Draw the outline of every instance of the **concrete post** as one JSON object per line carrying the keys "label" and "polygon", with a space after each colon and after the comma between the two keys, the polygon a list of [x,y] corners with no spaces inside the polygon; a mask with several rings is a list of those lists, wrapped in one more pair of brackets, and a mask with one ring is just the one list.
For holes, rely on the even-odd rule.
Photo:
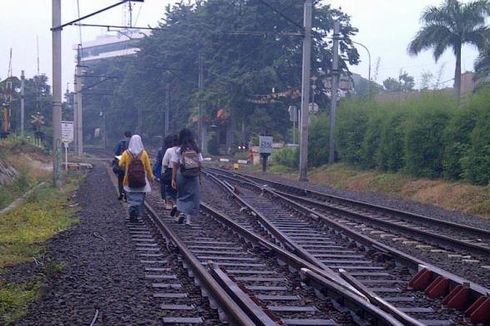
{"label": "concrete post", "polygon": [[24,137],[25,116],[25,77],[24,70],[22,70],[21,73],[21,119],[20,120],[21,137]]}
{"label": "concrete post", "polygon": [[52,116],[53,138],[53,146],[52,150],[53,160],[53,184],[58,187],[61,186],[61,176],[60,172],[61,166],[61,118],[62,84],[61,85],[62,78],[61,69],[62,71],[61,42],[61,34],[62,30],[56,27],[61,26],[61,0],[52,0],[52,69],[53,99]]}
{"label": "concrete post", "polygon": [[335,161],[335,126],[336,114],[338,90],[339,76],[339,71],[338,67],[339,61],[339,40],[340,24],[337,20],[334,25],[334,30],[333,57],[332,78],[331,101],[331,108],[329,120],[330,121],[329,140],[329,164],[333,164]]}
{"label": "concrete post", "polygon": [[310,81],[311,59],[311,44],[312,40],[311,36],[312,26],[312,0],[304,0],[304,29],[303,52],[302,77],[301,108],[301,125],[300,142],[299,181],[308,181],[307,177],[308,159],[308,141],[309,109]]}

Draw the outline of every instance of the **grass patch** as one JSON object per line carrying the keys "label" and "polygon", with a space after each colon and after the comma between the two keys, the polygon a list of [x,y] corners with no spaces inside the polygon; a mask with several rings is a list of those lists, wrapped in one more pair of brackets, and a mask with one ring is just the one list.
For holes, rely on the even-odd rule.
{"label": "grass patch", "polygon": [[20,171],[19,176],[11,183],[7,185],[2,186],[0,190],[0,210],[6,207],[18,197],[27,191],[34,185],[35,181],[31,178],[30,178],[28,173],[25,169]]}
{"label": "grass patch", "polygon": [[[31,261],[35,258],[41,261],[46,249],[46,242],[56,234],[67,229],[73,224],[79,222],[74,217],[76,209],[70,206],[68,199],[72,192],[77,189],[82,179],[79,174],[65,177],[65,183],[62,189],[58,189],[45,185],[36,190],[26,201],[22,206],[0,217],[0,272],[8,272],[8,267],[13,265]],[[21,284],[0,284],[0,324],[11,323],[25,314],[28,306],[36,298],[42,278],[38,274],[37,279]],[[47,264],[44,269],[43,277],[48,277],[63,269],[63,264]]]}
{"label": "grass patch", "polygon": [[20,284],[8,284],[0,286],[0,322],[7,324],[13,323],[13,322],[26,314],[28,305],[35,300],[40,286],[39,283],[34,281],[35,282],[28,282]]}
{"label": "grass patch", "polygon": [[[17,209],[7,214],[0,219],[0,246],[2,249],[0,256],[0,268],[9,265],[20,263],[30,260],[40,252],[44,246],[41,244],[57,233],[67,229],[76,220],[72,217],[75,210],[67,206],[66,193],[62,190],[58,190],[46,185],[41,187],[36,191],[27,199],[26,203]],[[68,190],[74,186],[70,185],[63,189]]]}

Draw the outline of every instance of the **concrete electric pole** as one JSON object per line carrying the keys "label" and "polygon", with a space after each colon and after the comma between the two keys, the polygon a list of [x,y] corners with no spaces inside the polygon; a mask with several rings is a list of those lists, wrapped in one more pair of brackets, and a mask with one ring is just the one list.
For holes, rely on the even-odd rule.
{"label": "concrete electric pole", "polygon": [[62,29],[58,28],[61,24],[61,0],[52,0],[52,69],[53,99],[52,116],[53,138],[52,158],[53,160],[53,184],[57,187],[61,185],[60,171],[61,167],[61,113],[62,87],[61,82],[62,78],[61,73],[62,66],[61,49],[61,35]]}
{"label": "concrete electric pole", "polygon": [[21,73],[21,113],[21,118],[20,125],[21,133],[21,137],[24,137],[25,114],[25,77],[24,70],[22,70]]}
{"label": "concrete electric pole", "polygon": [[[75,74],[75,113],[74,117],[76,130],[76,147],[77,155],[83,155],[83,121],[82,98],[82,77],[81,52],[81,48],[79,44],[77,52],[77,64]],[[104,134],[106,131],[104,128]]]}
{"label": "concrete electric pole", "polygon": [[169,130],[170,104],[170,82],[167,82],[166,85],[165,107],[164,127],[164,135],[165,137],[169,135]]}
{"label": "concrete electric pole", "polygon": [[[205,141],[203,132],[202,113],[202,99],[201,101],[202,94],[199,94],[198,105],[198,142],[200,146],[201,151],[205,154],[207,151],[207,149],[205,145]],[[202,54],[199,54],[198,63],[199,74],[198,75],[198,88],[201,93],[204,86],[204,73],[203,58]]]}
{"label": "concrete electric pole", "polygon": [[335,126],[336,114],[338,91],[339,75],[339,71],[338,67],[339,63],[339,50],[340,24],[338,20],[334,24],[333,47],[333,61],[332,72],[331,95],[331,108],[329,120],[330,120],[329,141],[329,164],[333,164],[335,161],[335,141],[334,137],[335,133]]}
{"label": "concrete electric pole", "polygon": [[312,0],[304,0],[304,29],[303,52],[302,77],[301,108],[301,117],[300,148],[299,173],[300,171],[299,181],[308,181],[307,177],[308,159],[308,138],[309,116],[309,104],[310,82],[311,58],[311,44],[312,40],[311,36],[312,28]]}

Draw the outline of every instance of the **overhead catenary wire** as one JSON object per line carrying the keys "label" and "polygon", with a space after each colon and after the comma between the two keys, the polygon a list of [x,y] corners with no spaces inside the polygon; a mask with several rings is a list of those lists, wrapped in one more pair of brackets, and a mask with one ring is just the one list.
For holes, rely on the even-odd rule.
{"label": "overhead catenary wire", "polygon": [[295,21],[291,18],[286,15],[278,9],[273,6],[265,0],[257,0],[260,2],[270,9],[278,15],[284,19],[297,27],[302,31],[303,31],[304,27],[299,23]]}

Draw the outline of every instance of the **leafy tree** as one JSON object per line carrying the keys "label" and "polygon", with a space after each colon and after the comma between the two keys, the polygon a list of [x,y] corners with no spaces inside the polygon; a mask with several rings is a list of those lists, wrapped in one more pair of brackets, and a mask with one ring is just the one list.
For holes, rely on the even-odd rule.
{"label": "leafy tree", "polygon": [[410,76],[407,72],[404,72],[400,74],[399,79],[401,90],[405,92],[413,90],[414,86],[415,86],[414,77]]}
{"label": "leafy tree", "polygon": [[401,71],[397,81],[396,79],[390,77],[383,82],[383,85],[387,91],[392,92],[407,92],[413,90],[413,89],[415,85],[414,78],[411,76],[406,72]]}
{"label": "leafy tree", "polygon": [[432,72],[428,71],[424,72],[423,72],[421,76],[421,87],[420,85],[421,90],[427,90],[431,87],[434,76]]}
{"label": "leafy tree", "polygon": [[401,83],[397,80],[394,78],[390,77],[383,81],[383,85],[386,90],[390,92],[394,92],[402,90],[401,89]]}
{"label": "leafy tree", "polygon": [[[277,137],[285,137],[291,124],[288,120],[287,109],[289,105],[300,105],[298,97],[281,97],[262,103],[256,103],[250,100],[253,96],[271,94],[273,88],[278,93],[299,89],[301,82],[301,61],[302,53],[301,38],[281,33],[301,31],[300,27],[276,13],[260,1],[245,1],[209,0],[192,3],[182,2],[166,8],[165,19],[160,22],[159,28],[141,42],[139,54],[125,66],[111,64],[117,72],[121,66],[126,71],[121,73],[121,79],[115,82],[113,97],[110,101],[110,112],[119,112],[121,116],[130,117],[123,122],[134,125],[135,130],[141,130],[150,137],[161,134],[162,112],[166,98],[166,89],[169,84],[171,106],[170,117],[172,132],[186,125],[193,127],[198,120],[197,107],[201,103],[204,123],[217,125],[217,133],[222,134],[222,128],[227,130],[227,147],[231,145],[236,134],[246,138],[255,133],[274,131],[278,133]],[[312,70],[318,74],[330,71],[332,59],[331,46],[325,36],[331,35],[335,19],[340,20],[342,39],[340,48],[344,59],[341,63],[342,68],[358,62],[359,56],[350,39],[357,31],[350,23],[350,18],[344,13],[329,6],[318,4],[315,6],[314,35],[312,54]],[[293,21],[302,22],[303,4],[295,0],[269,0],[268,3]],[[318,83],[316,102],[322,104],[327,102],[322,83]],[[204,87],[198,90],[199,61],[203,66]],[[218,121],[217,112],[226,112],[226,118]],[[243,133],[237,132],[237,126],[244,126]]]}
{"label": "leafy tree", "polygon": [[459,99],[461,92],[461,58],[463,45],[467,43],[473,45],[482,50],[487,42],[488,28],[485,24],[485,19],[490,13],[490,3],[486,0],[477,0],[467,3],[462,3],[457,0],[445,0],[445,2],[438,7],[431,6],[426,9],[421,16],[421,20],[424,25],[411,42],[408,47],[408,52],[412,55],[418,55],[421,51],[432,48],[435,61],[437,62],[446,49],[451,48],[456,58],[455,75],[455,87]]}

